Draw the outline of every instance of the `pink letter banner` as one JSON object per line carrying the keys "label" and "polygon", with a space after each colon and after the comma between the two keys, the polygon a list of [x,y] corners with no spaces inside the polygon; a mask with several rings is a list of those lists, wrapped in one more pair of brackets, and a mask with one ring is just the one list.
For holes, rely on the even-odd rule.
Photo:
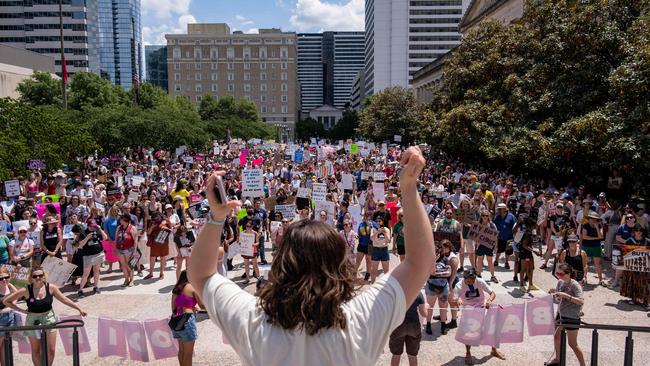
{"label": "pink letter banner", "polygon": [[120,320],[116,320],[100,317],[98,323],[98,353],[99,357],[116,356],[126,358],[127,354],[124,329],[124,322]]}
{"label": "pink letter banner", "polygon": [[[71,356],[73,347],[73,336],[74,328],[61,328],[59,332],[66,356]],[[78,328],[79,353],[86,353],[91,351],[91,347],[86,329],[85,327]],[[77,316],[71,316],[63,317],[59,320],[76,319],[82,320],[78,314]]]}
{"label": "pink letter banner", "polygon": [[160,320],[153,320],[145,321],[144,325],[151,347],[153,355],[156,360],[173,357],[176,357],[178,352],[178,346],[176,341],[173,337],[170,329],[168,325],[168,319],[164,319]]}
{"label": "pink letter banner", "polygon": [[462,316],[459,323],[458,330],[455,337],[456,340],[466,345],[472,346],[476,346],[480,345],[482,333],[481,332],[485,316],[485,309],[481,307],[465,307],[462,311]]}
{"label": "pink letter banner", "polygon": [[126,339],[129,351],[130,359],[135,361],[148,362],[149,360],[145,330],[141,321],[125,321]]}
{"label": "pink letter banner", "polygon": [[531,300],[526,303],[527,322],[528,332],[529,336],[550,335],[554,334],[555,330],[553,312],[554,312],[553,305],[553,295],[549,295],[544,297]]}

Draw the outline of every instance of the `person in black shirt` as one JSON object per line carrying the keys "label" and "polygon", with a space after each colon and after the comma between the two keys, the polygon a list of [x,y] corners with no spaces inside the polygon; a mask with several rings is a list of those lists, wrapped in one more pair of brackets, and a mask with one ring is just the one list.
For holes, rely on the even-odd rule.
{"label": "person in black shirt", "polygon": [[100,294],[99,284],[100,286],[100,267],[104,260],[103,248],[101,242],[108,239],[108,235],[99,227],[94,219],[89,219],[87,225],[87,227],[84,231],[81,225],[75,225],[72,230],[77,236],[74,246],[81,252],[83,259],[83,272],[77,297],[82,298],[85,296],[83,290],[88,280],[92,268],[93,271],[93,281],[94,283],[93,294]]}
{"label": "person in black shirt", "polygon": [[390,219],[391,221],[391,216],[389,210],[386,209],[385,202],[383,201],[379,201],[378,203],[377,210],[374,212],[372,217],[375,222],[378,220],[376,219],[380,217],[382,218],[384,223],[389,227]]}
{"label": "person in black shirt", "polygon": [[401,356],[405,346],[410,366],[417,365],[417,356],[419,351],[422,334],[421,329],[420,316],[426,317],[424,296],[420,292],[405,314],[404,322],[392,332],[389,339],[389,348],[392,355],[391,365],[399,365]]}

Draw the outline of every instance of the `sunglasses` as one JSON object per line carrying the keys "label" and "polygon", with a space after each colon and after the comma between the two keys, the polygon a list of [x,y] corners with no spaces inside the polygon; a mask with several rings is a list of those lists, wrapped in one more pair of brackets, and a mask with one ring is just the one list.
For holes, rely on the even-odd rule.
{"label": "sunglasses", "polygon": [[627,220],[633,220],[636,218],[632,217],[627,217]]}
{"label": "sunglasses", "polygon": [[30,276],[33,278],[31,279],[37,279],[44,278],[44,274],[39,274],[41,275],[34,275]]}
{"label": "sunglasses", "polygon": [[33,226],[37,224],[36,222],[30,222],[30,225]]}
{"label": "sunglasses", "polygon": [[4,277],[0,277],[0,280],[9,280],[10,278],[10,276],[2,276]]}
{"label": "sunglasses", "polygon": [[557,277],[563,277],[566,273],[561,272],[557,272],[555,273]]}

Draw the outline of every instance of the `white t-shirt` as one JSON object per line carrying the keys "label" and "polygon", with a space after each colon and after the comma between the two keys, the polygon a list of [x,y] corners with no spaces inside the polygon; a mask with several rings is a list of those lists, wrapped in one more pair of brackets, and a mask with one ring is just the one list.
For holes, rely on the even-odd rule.
{"label": "white t-shirt", "polygon": [[215,274],[206,282],[203,293],[203,300],[212,321],[219,326],[245,365],[262,365],[266,366],[287,365],[374,365],[381,354],[392,331],[402,323],[406,309],[405,299],[403,289],[396,279],[391,276],[384,276],[342,306],[348,323],[345,329],[332,328],[321,330],[317,335],[309,336],[298,330],[286,330],[268,323],[266,314],[256,306],[256,298],[225,277]]}
{"label": "white t-shirt", "polygon": [[491,294],[493,291],[482,278],[476,278],[476,279],[471,289],[463,280],[459,281],[456,285],[454,289],[454,296],[456,299],[461,298],[463,305],[474,306],[480,306],[484,305],[485,301],[485,294]]}

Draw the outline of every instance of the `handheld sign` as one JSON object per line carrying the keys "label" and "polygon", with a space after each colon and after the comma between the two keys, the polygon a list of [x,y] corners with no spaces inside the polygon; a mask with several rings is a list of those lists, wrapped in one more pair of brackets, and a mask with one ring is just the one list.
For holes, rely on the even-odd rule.
{"label": "handheld sign", "polygon": [[20,184],[18,180],[7,180],[9,181],[5,181],[5,192],[6,196],[11,197],[15,197],[20,196]]}
{"label": "handheld sign", "polygon": [[254,256],[255,234],[244,232],[240,234],[239,243],[241,251],[241,255],[250,257]]}

